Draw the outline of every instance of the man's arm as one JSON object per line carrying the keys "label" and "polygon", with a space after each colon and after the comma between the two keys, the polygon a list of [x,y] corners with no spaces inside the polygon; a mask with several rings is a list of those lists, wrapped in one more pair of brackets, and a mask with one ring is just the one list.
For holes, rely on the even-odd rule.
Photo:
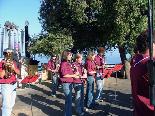
{"label": "man's arm", "polygon": [[19,51],[19,60],[21,60],[21,53]]}
{"label": "man's arm", "polygon": [[18,58],[16,53],[14,53],[13,56],[13,60],[16,62],[18,62]]}
{"label": "man's arm", "polygon": [[5,76],[4,63],[2,60],[0,63],[0,78],[3,78]]}
{"label": "man's arm", "polygon": [[19,51],[19,61],[17,62],[21,63],[21,53]]}

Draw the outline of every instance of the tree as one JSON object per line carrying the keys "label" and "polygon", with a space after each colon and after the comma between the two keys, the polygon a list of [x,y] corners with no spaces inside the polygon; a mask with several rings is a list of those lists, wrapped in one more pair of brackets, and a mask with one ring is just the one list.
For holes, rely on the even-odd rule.
{"label": "tree", "polygon": [[31,42],[29,49],[33,54],[36,53],[42,53],[47,56],[49,56],[54,52],[60,56],[60,55],[64,49],[68,49],[68,48],[72,47],[73,42],[71,32],[71,16],[69,12],[68,11],[68,7],[69,7],[64,0],[45,0],[40,2],[42,3],[39,11],[40,15],[40,17],[38,18],[41,24],[44,32],[39,35],[32,38],[30,44]]}
{"label": "tree", "polygon": [[[139,34],[142,31],[147,28],[147,17],[143,17],[140,13],[140,8],[147,9],[147,0],[139,0],[141,1],[133,0],[122,0],[124,1],[118,0],[44,0],[39,11],[40,15],[39,19],[41,24],[43,28],[48,34],[40,38],[38,42],[34,45],[40,45],[35,48],[36,50],[41,44],[43,48],[39,51],[46,54],[51,53],[47,51],[53,51],[62,52],[62,49],[58,48],[59,44],[60,38],[64,38],[64,45],[73,43],[73,47],[72,50],[76,52],[76,50],[81,51],[93,49],[95,50],[98,46],[103,46],[109,49],[114,46],[118,46],[122,63],[124,65],[126,73],[126,78],[129,78],[129,64],[126,57],[126,53],[132,53],[134,44],[135,46],[135,39]],[[52,49],[42,50],[46,44]],[[53,48],[54,44],[55,41],[57,48]]]}
{"label": "tree", "polygon": [[[79,43],[80,39],[76,38],[82,35],[82,40],[84,46],[76,46],[76,50],[77,49],[83,50],[86,46],[90,47],[90,45],[94,47],[95,48],[99,46],[108,46],[108,48],[112,46],[118,46],[122,63],[124,66],[125,70],[126,78],[129,78],[129,70],[130,68],[129,63],[126,57],[127,52],[128,53],[133,54],[133,50],[135,43],[135,39],[139,34],[143,30],[147,29],[147,17],[143,17],[140,13],[141,8],[147,8],[147,1],[145,0],[141,1],[133,0],[122,0],[124,1],[116,0],[101,0],[103,1],[97,0],[86,0],[82,2],[79,4],[84,4],[84,3],[88,4],[84,6],[87,6],[84,10],[85,11],[83,15],[88,17],[83,19],[82,21],[78,14],[74,14],[77,21],[80,26],[78,27],[86,27],[88,28],[83,28],[80,32],[77,27],[76,29],[76,33],[73,34],[74,44]],[[72,3],[72,8],[80,10],[79,6],[74,3],[73,5]],[[80,33],[82,32],[86,32],[85,36],[83,36],[84,35]],[[83,9],[80,11],[78,12],[83,12],[83,10]]]}
{"label": "tree", "polygon": [[[133,0],[126,0],[122,1],[118,1],[114,4],[115,10],[117,14],[117,16],[115,20],[116,25],[116,29],[115,27],[114,30],[113,36],[115,37],[112,37],[109,43],[111,43],[116,42],[116,43],[118,46],[122,63],[124,66],[125,70],[126,78],[129,78],[129,73],[130,67],[129,69],[129,64],[126,57],[126,53],[130,53],[132,56],[134,45],[135,47],[135,39],[143,30],[147,29],[147,17],[143,17],[140,13],[140,7],[141,3],[139,1]],[[141,1],[143,4],[142,6],[145,8],[147,8],[147,1],[145,0],[143,2]]]}
{"label": "tree", "polygon": [[71,47],[70,44],[71,46],[72,39],[70,35],[61,34],[63,33],[61,32],[60,32],[56,34],[49,33],[47,34],[41,34],[37,36],[34,36],[30,42],[29,52],[31,52],[33,54],[42,54],[42,53],[46,56],[50,56],[53,52],[57,54],[59,56],[61,56],[61,54],[63,50]]}

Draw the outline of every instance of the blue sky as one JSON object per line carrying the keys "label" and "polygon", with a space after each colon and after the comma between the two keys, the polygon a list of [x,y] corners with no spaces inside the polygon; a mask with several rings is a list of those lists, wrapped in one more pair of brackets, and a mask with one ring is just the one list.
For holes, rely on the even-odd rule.
{"label": "blue sky", "polygon": [[[29,35],[32,36],[32,35],[40,33],[42,28],[41,29],[41,24],[40,24],[38,19],[39,15],[40,0],[0,0],[0,21],[1,27],[3,27],[6,21],[14,22],[15,25],[19,26],[19,28],[24,29],[25,25],[25,21],[28,20],[29,24]],[[105,55],[107,64],[108,63],[121,63],[120,56],[120,55],[117,49],[115,50],[106,52]],[[36,57],[36,59],[46,63],[47,61],[47,59],[43,59]],[[129,55],[128,56],[129,58]]]}
{"label": "blue sky", "polygon": [[3,27],[6,21],[14,22],[15,25],[19,26],[19,28],[24,29],[25,25],[25,21],[28,20],[29,24],[29,34],[32,35],[40,33],[42,28],[41,29],[41,24],[40,24],[38,19],[39,15],[38,11],[39,11],[40,4],[40,0],[0,0],[0,23],[2,27]]}
{"label": "blue sky", "polygon": [[[107,64],[117,64],[121,63],[120,55],[118,49],[113,49],[112,47],[112,51],[106,51],[105,54],[105,60]],[[36,56],[36,60],[40,61],[39,65],[41,65],[42,62],[47,63],[50,58],[45,58],[45,56],[42,60],[41,58]],[[128,54],[127,57],[128,58],[131,56]]]}

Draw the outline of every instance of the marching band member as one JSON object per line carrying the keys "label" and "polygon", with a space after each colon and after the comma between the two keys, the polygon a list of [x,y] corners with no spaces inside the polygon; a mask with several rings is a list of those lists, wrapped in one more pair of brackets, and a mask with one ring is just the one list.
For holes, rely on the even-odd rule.
{"label": "marching band member", "polygon": [[84,109],[84,84],[86,80],[84,79],[87,78],[87,72],[85,68],[84,70],[84,67],[82,63],[82,54],[76,53],[78,54],[75,54],[74,58],[75,62],[73,63],[74,71],[77,72],[80,78],[76,78],[73,80],[75,93],[75,110],[78,116],[79,115],[84,115],[84,112],[87,111],[88,111],[88,109]]}
{"label": "marching band member", "polygon": [[60,64],[57,60],[57,57],[55,53],[52,53],[51,55],[51,59],[48,61],[47,66],[47,70],[51,72],[52,74],[53,82],[54,82],[52,91],[51,95],[52,97],[56,97],[56,92],[58,84],[59,78],[59,72],[58,74],[59,70]]}
{"label": "marching band member", "polygon": [[101,78],[104,72],[105,64],[105,57],[103,55],[105,51],[106,50],[102,47],[99,47],[97,50],[98,53],[96,57],[95,55],[95,61],[97,66],[97,70],[96,77],[97,85],[95,97],[95,104],[98,105],[99,103],[97,102],[103,102],[103,100],[101,100],[101,96],[103,92],[103,90],[104,78]]}
{"label": "marching band member", "polygon": [[9,56],[8,51],[9,51],[8,47],[7,49],[5,49],[3,53],[4,57],[4,61],[3,59],[0,63],[0,82],[1,86],[2,102],[2,116],[11,116],[12,107],[13,107],[15,103],[16,93],[17,81],[16,74],[19,75],[20,73],[20,71],[17,66],[15,62],[13,62],[13,59],[8,58]]}
{"label": "marching band member", "polygon": [[60,73],[60,81],[62,84],[63,91],[65,95],[65,103],[64,112],[64,116],[72,116],[72,88],[73,78],[78,78],[78,76],[76,72],[74,75],[73,70],[71,63],[72,54],[71,51],[67,50],[64,50],[61,57]]}
{"label": "marching band member", "polygon": [[85,101],[86,99],[86,105],[88,109],[94,109],[94,103],[93,99],[94,89],[94,80],[96,72],[94,60],[95,56],[95,53],[91,51],[90,51],[87,56],[86,59],[85,63],[85,67],[87,70],[87,85],[86,96]]}
{"label": "marching band member", "polygon": [[[154,116],[154,105],[150,105],[149,87],[148,80],[148,61],[150,60],[150,56],[149,54],[150,50],[149,49],[149,33],[147,29],[147,31],[140,32],[142,33],[136,38],[136,43],[137,51],[140,53],[135,54],[134,58],[132,60],[130,71],[131,86],[132,96],[133,103],[135,110],[135,116]],[[155,60],[155,34],[153,36],[153,60]],[[155,33],[155,32],[154,30],[153,33]]]}

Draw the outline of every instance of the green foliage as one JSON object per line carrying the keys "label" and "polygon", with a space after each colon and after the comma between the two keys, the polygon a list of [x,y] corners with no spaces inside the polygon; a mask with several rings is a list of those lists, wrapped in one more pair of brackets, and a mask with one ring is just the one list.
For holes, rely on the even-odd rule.
{"label": "green foliage", "polygon": [[[133,0],[122,0],[124,1],[116,0],[101,0],[103,1],[97,0],[86,0],[82,2],[80,2],[80,4],[84,4],[85,7],[79,8],[82,6],[76,4],[75,2],[71,4],[71,7],[75,12],[78,8],[78,13],[82,14],[78,14],[74,13],[73,19],[76,21],[76,25],[74,27],[73,40],[74,38],[74,50],[78,49],[81,50],[92,48],[96,48],[99,46],[105,46],[109,49],[111,47],[116,45],[121,46],[123,45],[126,52],[127,53],[133,54],[133,48],[135,44],[135,39],[143,30],[147,29],[147,16],[142,16],[140,13],[141,7],[143,11],[144,10],[147,9],[147,0],[139,0],[141,1]],[[79,46],[78,47],[79,42],[83,43]]]}
{"label": "green foliage", "polygon": [[117,46],[123,45],[124,49],[126,49],[126,53],[133,54],[132,49],[135,44],[135,39],[139,34],[142,30],[147,29],[147,17],[140,14],[140,10],[147,10],[147,0],[89,0],[43,0],[39,12],[40,15],[39,20],[42,25],[43,29],[47,34],[41,34],[38,39],[32,39],[31,46],[29,50],[35,53],[42,53],[46,55],[50,55],[53,51],[59,54],[65,49],[69,47],[69,45],[73,43],[74,45],[72,49],[73,52],[80,51],[84,51],[92,49],[96,49],[99,46],[106,46],[107,50],[114,46],[119,45]]}
{"label": "green foliage", "polygon": [[42,26],[44,33],[40,34],[41,35],[36,36],[31,39],[29,51],[33,54],[39,53],[39,54],[43,53],[45,56],[49,56],[54,52],[60,56],[60,55],[64,49],[68,49],[72,47],[73,42],[71,32],[71,17],[70,13],[68,9],[68,4],[63,0],[58,0],[60,1],[54,0],[45,0],[40,2],[42,3],[39,11],[40,17],[38,18]]}
{"label": "green foliage", "polygon": [[53,33],[39,35],[39,37],[33,37],[30,43],[29,51],[33,54],[37,54],[35,53],[42,54],[42,52],[45,56],[49,56],[52,54],[50,53],[55,53],[59,56],[61,56],[62,51],[65,49],[67,49],[71,47],[70,45],[73,43],[72,40],[71,36],[69,35],[65,35],[59,32],[60,33],[55,34],[51,34]]}
{"label": "green foliage", "polygon": [[[116,35],[118,38],[117,42],[118,46],[122,44],[122,43],[126,45],[125,46],[126,52],[131,54],[132,57],[133,53],[133,49],[135,44],[135,39],[143,30],[147,29],[147,23],[148,25],[147,16],[143,16],[140,14],[141,6],[142,8],[141,3],[142,1],[130,0],[125,0],[123,1],[119,1],[115,3],[115,8],[117,12],[117,17],[115,21],[117,25],[117,31]],[[145,9],[147,9],[147,0],[143,0],[143,7]]]}

